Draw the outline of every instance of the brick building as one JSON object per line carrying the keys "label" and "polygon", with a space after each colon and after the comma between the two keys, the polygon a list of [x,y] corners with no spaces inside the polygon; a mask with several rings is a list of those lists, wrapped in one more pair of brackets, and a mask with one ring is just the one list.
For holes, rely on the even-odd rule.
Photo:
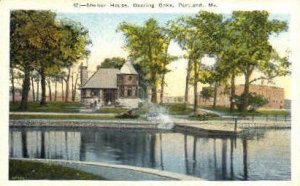
{"label": "brick building", "polygon": [[[228,92],[229,91],[224,90],[224,87],[219,87],[217,90],[217,104],[218,106],[222,106],[229,107],[230,103]],[[208,99],[202,98],[201,93],[199,94],[198,105],[202,105],[209,106],[213,105],[213,97],[211,97]],[[202,90],[207,89],[213,89],[213,87],[203,87]]]}
{"label": "brick building", "polygon": [[[264,108],[280,109],[284,108],[285,99],[284,94],[284,89],[279,87],[263,85],[259,85],[253,84],[249,87],[250,92],[257,93],[255,94],[261,95],[267,99],[270,102],[262,107]],[[224,88],[218,88],[217,93],[217,104],[218,106],[222,106],[229,107],[230,103],[229,95],[230,94],[225,91],[224,92]],[[198,105],[206,105],[208,106],[213,104],[213,98],[205,99],[200,94],[199,98]],[[237,85],[236,88],[236,95],[240,95],[243,93],[244,89],[244,85]],[[208,87],[204,87],[202,88],[206,88]]]}
{"label": "brick building", "polygon": [[[269,108],[280,109],[284,108],[284,103],[285,99],[284,94],[284,89],[279,87],[263,85],[259,85],[253,84],[254,85],[250,85],[249,90],[250,92],[254,92],[258,94],[259,95],[261,95],[266,98],[266,99],[270,102],[262,107],[266,108]],[[244,86],[242,85],[238,85],[236,88],[236,93],[237,95],[241,95],[244,89]]]}

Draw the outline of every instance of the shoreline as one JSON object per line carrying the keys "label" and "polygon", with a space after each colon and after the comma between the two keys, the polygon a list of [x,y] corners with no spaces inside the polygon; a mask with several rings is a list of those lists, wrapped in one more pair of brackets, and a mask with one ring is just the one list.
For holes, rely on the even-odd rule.
{"label": "shoreline", "polygon": [[60,165],[71,168],[76,169],[88,173],[92,173],[96,175],[101,176],[108,180],[117,181],[117,180],[124,181],[133,181],[140,180],[138,181],[153,180],[161,181],[166,180],[174,180],[183,181],[181,180],[190,181],[204,181],[206,180],[196,177],[187,175],[174,172],[166,171],[159,170],[150,168],[126,165],[113,164],[109,163],[99,162],[90,162],[80,161],[68,160],[46,159],[42,159],[20,158],[10,158],[10,160],[17,160],[31,162],[38,162],[42,163]]}
{"label": "shoreline", "polygon": [[221,136],[239,136],[249,129],[256,129],[260,128],[267,129],[291,129],[291,122],[276,122],[278,123],[262,121],[257,121],[253,123],[247,120],[243,120],[239,121],[236,127],[233,121],[216,120],[204,121],[191,121],[179,119],[173,121],[175,125],[173,129],[169,129],[169,130],[158,127],[158,123],[153,122],[144,120],[125,119],[101,120],[90,120],[84,119],[80,120],[72,119],[63,120],[47,119],[19,119],[15,120],[9,120],[9,127],[15,128],[24,127],[32,128],[37,127],[65,128],[89,128],[89,127],[117,129],[144,129],[166,131],[179,132],[199,134],[203,134]]}

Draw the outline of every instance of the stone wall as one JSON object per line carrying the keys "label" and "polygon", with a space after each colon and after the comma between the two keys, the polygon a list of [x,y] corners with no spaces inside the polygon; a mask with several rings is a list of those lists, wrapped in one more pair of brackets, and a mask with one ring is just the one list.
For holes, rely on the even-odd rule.
{"label": "stone wall", "polygon": [[99,107],[100,108],[102,104],[98,97],[91,97],[89,98],[83,98],[81,101],[81,105],[84,107],[88,108],[92,108]]}
{"label": "stone wall", "polygon": [[140,102],[142,101],[139,99],[133,99],[127,98],[129,99],[124,98],[120,98],[116,101],[118,101],[120,106],[126,108],[138,108],[139,101]]}

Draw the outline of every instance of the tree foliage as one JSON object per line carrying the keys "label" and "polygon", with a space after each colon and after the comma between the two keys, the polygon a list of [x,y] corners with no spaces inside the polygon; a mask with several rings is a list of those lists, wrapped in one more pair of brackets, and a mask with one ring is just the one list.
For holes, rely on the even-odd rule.
{"label": "tree foliage", "polygon": [[120,24],[118,30],[122,32],[125,37],[125,46],[129,52],[129,57],[136,63],[140,65],[140,69],[142,74],[145,78],[147,85],[151,87],[152,91],[151,101],[157,104],[157,91],[161,74],[167,73],[166,66],[171,60],[173,58],[166,52],[170,42],[170,40],[162,27],[159,26],[158,22],[154,19],[150,17],[142,26],[138,25],[124,22]]}
{"label": "tree foliage", "polygon": [[[171,22],[169,25],[171,33],[182,49],[186,51],[185,57],[189,60],[188,65],[186,83],[186,89],[188,88],[187,83],[192,82],[194,86],[194,113],[196,113],[198,101],[198,82],[207,82],[209,77],[213,76],[209,75],[210,71],[208,71],[203,68],[201,68],[202,64],[202,58],[206,55],[212,56],[213,55],[217,55],[221,50],[221,46],[220,42],[222,37],[223,31],[223,17],[222,15],[204,11],[200,11],[199,13],[194,16],[184,17],[181,18],[175,22]],[[186,95],[188,91],[186,90]]]}
{"label": "tree foliage", "polygon": [[213,97],[214,91],[212,87],[204,87],[200,93],[203,99],[207,100]]}
{"label": "tree foliage", "polygon": [[[249,92],[249,88],[250,84],[260,79],[264,79],[271,80],[275,77],[289,75],[289,68],[290,64],[287,57],[281,58],[271,44],[270,45],[269,39],[272,34],[278,34],[288,29],[285,21],[271,20],[269,18],[269,13],[266,11],[234,11],[232,15],[232,19],[229,24],[229,35],[232,44],[228,44],[235,49],[230,51],[234,52],[235,60],[235,67],[243,74],[245,78],[243,95],[244,95],[243,102],[240,111],[246,111],[249,104],[250,95]],[[251,77],[254,71],[261,72],[262,76],[257,78],[251,79]]]}
{"label": "tree foliage", "polygon": [[[249,99],[247,107],[248,110],[253,111],[254,111],[259,108],[269,103],[268,99],[261,95],[259,95],[255,93],[250,92],[248,100]],[[242,109],[245,97],[245,94],[243,94],[239,96],[235,96],[235,98],[238,109],[239,110],[241,111]]]}
{"label": "tree foliage", "polygon": [[24,74],[22,89],[22,99],[20,109],[25,110],[27,109],[27,103],[30,84],[30,77],[31,71],[35,70],[41,74],[42,96],[41,103],[43,106],[46,102],[45,98],[46,96],[46,76],[48,75],[55,74],[65,67],[69,67],[75,62],[88,54],[86,47],[90,42],[87,30],[77,23],[70,21],[57,21],[55,18],[55,12],[47,11],[21,10],[11,11],[10,40],[10,60],[11,66],[21,70]]}
{"label": "tree foliage", "polygon": [[120,57],[115,57],[111,58],[105,58],[103,62],[101,62],[101,64],[96,67],[98,68],[115,68],[120,69],[126,61],[124,58]]}

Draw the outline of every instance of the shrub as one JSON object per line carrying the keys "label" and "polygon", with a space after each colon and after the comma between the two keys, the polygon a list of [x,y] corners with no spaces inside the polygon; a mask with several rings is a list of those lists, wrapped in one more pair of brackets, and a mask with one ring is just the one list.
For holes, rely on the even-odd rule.
{"label": "shrub", "polygon": [[136,109],[131,109],[133,110],[129,110],[120,114],[116,116],[116,118],[125,119],[134,119],[139,117],[139,115]]}
{"label": "shrub", "polygon": [[[249,100],[248,104],[247,109],[251,111],[254,111],[263,106],[269,102],[264,96],[256,94],[257,93],[249,93]],[[241,96],[235,96],[236,104],[238,108],[238,110],[241,110],[242,103],[244,102],[245,96],[243,93]]]}
{"label": "shrub", "polygon": [[203,121],[214,119],[220,117],[216,114],[212,113],[201,113],[203,114],[198,114],[194,116],[190,116],[198,120]]}

